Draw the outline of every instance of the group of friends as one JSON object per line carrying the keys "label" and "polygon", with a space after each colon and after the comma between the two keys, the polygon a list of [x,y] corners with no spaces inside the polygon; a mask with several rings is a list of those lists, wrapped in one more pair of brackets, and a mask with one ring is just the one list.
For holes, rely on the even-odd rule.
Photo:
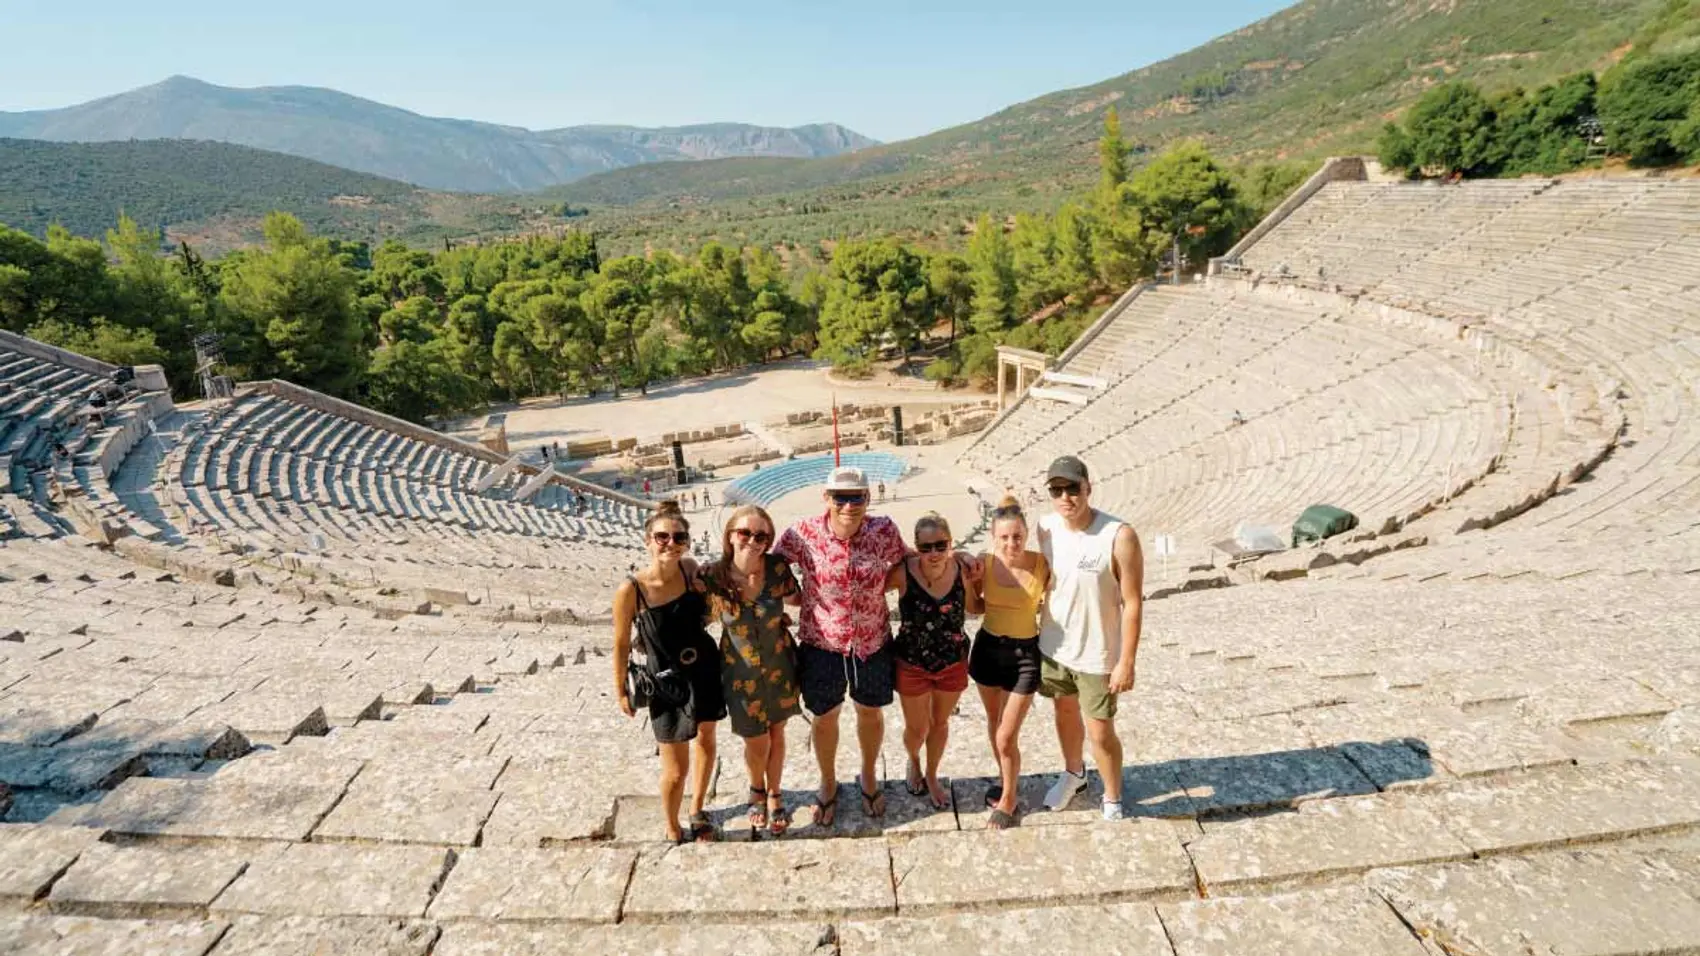
{"label": "group of friends", "polygon": [[[1045,482],[1052,510],[1032,524],[1016,499],[1007,496],[991,513],[989,552],[975,556],[958,548],[946,519],[930,512],[915,523],[911,547],[890,517],[869,514],[868,480],[854,467],[832,470],[823,494],[824,509],[779,533],[766,511],[751,504],[734,509],[724,527],[720,557],[700,563],[690,557],[691,527],[675,502],[662,502],[643,527],[651,562],[620,585],[614,597],[614,679],[621,712],[636,716],[627,677],[637,631],[688,685],[683,701],[651,699],[646,712],[660,751],[662,817],[670,841],[713,840],[716,830],[702,807],[715,761],[719,720],[744,740],[751,827],[782,835],[792,822],[782,791],[787,721],[807,710],[822,784],[816,798],[816,825],[832,826],[839,808],[837,762],[843,701],[852,701],[860,760],[857,782],[863,813],[878,819],[887,807],[875,764],[884,740],[884,710],[896,697],[902,706],[907,791],[944,811],[951,797],[938,778],[953,711],[971,681],[981,697],[999,780],[986,797],[989,827],[1019,826],[1020,732],[1037,694],[1051,699],[1064,767],[1043,797],[1047,809],[1065,809],[1087,785],[1084,751],[1089,741],[1103,784],[1102,816],[1122,819],[1122,747],[1114,724],[1118,696],[1133,688],[1142,612],[1142,555],[1133,527],[1091,506],[1090,472],[1080,459],[1066,455],[1051,462]],[[897,591],[900,624],[892,631],[886,593]],[[678,820],[688,777],[691,805],[686,826]],[[970,642],[964,622],[977,614],[982,626]]]}

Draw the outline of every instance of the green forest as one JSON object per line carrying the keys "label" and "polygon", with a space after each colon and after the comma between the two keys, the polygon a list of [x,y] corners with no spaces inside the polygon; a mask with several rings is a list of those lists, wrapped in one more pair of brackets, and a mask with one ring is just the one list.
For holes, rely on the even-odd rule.
{"label": "green forest", "polygon": [[1060,352],[1095,313],[1093,303],[1155,273],[1174,252],[1194,265],[1219,252],[1301,179],[1305,170],[1288,166],[1228,170],[1197,143],[1182,142],[1133,173],[1116,114],[1109,110],[1102,138],[1099,185],[1052,215],[980,216],[962,252],[882,238],[823,243],[807,256],[782,256],[772,248],[704,244],[691,255],[603,256],[587,230],[424,252],[391,239],[378,246],[314,235],[298,218],[275,211],[264,219],[265,244],[208,261],[186,242],[161,256],[161,235],[125,216],[97,242],[54,225],[44,240],[0,226],[0,326],[122,365],[159,362],[184,398],[194,389],[192,337],[206,330],[221,334],[231,374],[239,379],[280,377],[420,422],[474,409],[488,402],[548,394],[644,389],[658,379],[737,367],[794,354],[816,354],[851,375],[865,374],[879,357],[927,353],[926,375],[946,382],[987,380],[1000,342]]}
{"label": "green forest", "polygon": [[1382,165],[1416,176],[1425,172],[1473,177],[1556,174],[1578,169],[1609,154],[1641,168],[1700,162],[1700,49],[1684,53],[1628,58],[1602,76],[1582,71],[1531,91],[1515,88],[1490,96],[1469,82],[1446,83],[1429,90],[1409,110],[1400,124],[1387,124],[1377,146]]}

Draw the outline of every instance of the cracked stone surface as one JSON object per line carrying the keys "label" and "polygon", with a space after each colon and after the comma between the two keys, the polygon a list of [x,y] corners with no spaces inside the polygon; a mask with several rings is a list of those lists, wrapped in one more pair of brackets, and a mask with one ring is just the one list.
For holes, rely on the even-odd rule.
{"label": "cracked stone surface", "polygon": [[425,956],[439,937],[441,928],[429,922],[399,919],[239,916],[230,919],[230,929],[219,942],[216,952],[221,956],[326,956],[330,954],[371,954],[375,956]]}
{"label": "cracked stone surface", "polygon": [[53,954],[57,956],[123,956],[140,953],[162,956],[203,956],[211,950],[229,924],[219,919],[177,922],[109,919],[41,914],[0,914],[0,952]]}
{"label": "cracked stone surface", "polygon": [[[894,913],[897,902],[892,890],[891,861],[885,841],[874,839],[833,839],[678,846],[638,860],[626,898],[624,919],[636,922],[681,921],[699,919],[748,920],[775,919],[822,919]],[[745,887],[749,891],[729,892],[728,887]]]}
{"label": "cracked stone surface", "polygon": [[899,917],[875,921],[851,921],[839,925],[840,953],[844,956],[904,956],[918,952],[944,956],[979,956],[986,953],[1026,951],[1040,941],[1076,940],[1090,946],[1092,952],[1106,956],[1173,956],[1155,907],[1149,903],[1118,903],[1105,905],[1064,906],[955,914],[930,917]]}
{"label": "cracked stone surface", "polygon": [[129,778],[98,803],[82,808],[70,819],[80,826],[109,829],[122,834],[239,839],[303,840],[339,799],[341,789],[309,786],[253,786],[213,779],[189,780]]}
{"label": "cracked stone surface", "polygon": [[442,921],[464,919],[525,922],[530,921],[612,923],[619,919],[621,903],[638,853],[631,849],[576,847],[533,849],[490,847],[463,851],[453,871],[430,907],[429,916]]}
{"label": "cracked stone surface", "polygon": [[26,907],[47,891],[52,882],[72,866],[74,861],[98,842],[100,831],[75,827],[66,827],[5,824],[0,826],[0,905],[9,908]]}
{"label": "cracked stone surface", "polygon": [[590,953],[609,956],[700,956],[711,953],[736,953],[740,956],[834,956],[833,927],[831,923],[773,924],[719,924],[695,921],[675,924],[623,924],[616,926],[556,926],[540,928],[511,924],[453,923],[446,925],[432,956],[583,956]]}
{"label": "cracked stone surface", "polygon": [[893,842],[891,852],[900,912],[920,915],[965,909],[1031,906],[1045,901],[1055,904],[1105,902],[1142,898],[1171,898],[1192,893],[1193,871],[1174,828],[1167,821],[1133,820],[1116,825],[1065,827],[1020,827],[1002,832],[987,830],[920,836],[905,842]]}
{"label": "cracked stone surface", "polygon": [[1311,801],[1292,812],[1221,823],[1206,822],[1204,834],[1190,842],[1188,848],[1200,878],[1213,895],[1247,884],[1297,882],[1380,867],[1468,858],[1472,849],[1446,830],[1440,817],[1407,800],[1378,794],[1332,801]]}
{"label": "cracked stone surface", "polygon": [[1427,951],[1383,901],[1359,888],[1336,890],[1320,890],[1264,897],[1243,897],[1160,904],[1158,911],[1174,947],[1175,956],[1283,956],[1300,953],[1317,956],[1427,956]]}
{"label": "cracked stone surface", "polygon": [[225,843],[170,846],[93,844],[52,888],[46,902],[55,913],[113,917],[156,918],[182,918],[200,915],[238,876],[251,860],[284,852],[283,844]]}
{"label": "cracked stone surface", "polygon": [[1368,884],[1386,897],[1407,921],[1456,951],[1478,952],[1488,956],[1512,956],[1533,951],[1598,956],[1609,954],[1683,952],[1700,948],[1700,901],[1692,893],[1700,874],[1700,860],[1690,856],[1677,866],[1655,854],[1600,850],[1563,850],[1534,855],[1378,871],[1369,876]]}
{"label": "cracked stone surface", "polygon": [[335,808],[313,832],[314,841],[340,841],[411,843],[469,847],[476,841],[483,823],[496,803],[498,794],[485,790],[397,790],[355,787],[349,790]]}
{"label": "cracked stone surface", "polygon": [[333,845],[296,843],[277,856],[255,861],[210,907],[214,914],[249,914],[413,918],[422,917],[450,862],[452,851],[431,847]]}

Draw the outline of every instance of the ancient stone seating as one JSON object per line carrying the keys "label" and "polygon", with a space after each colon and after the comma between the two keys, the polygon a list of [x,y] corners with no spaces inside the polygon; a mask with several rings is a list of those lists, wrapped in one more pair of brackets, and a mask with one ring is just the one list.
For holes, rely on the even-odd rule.
{"label": "ancient stone seating", "polygon": [[[1376,577],[1233,589],[1150,604],[1136,690],[1115,718],[1128,750],[1123,786],[1132,821],[1100,821],[1101,780],[1060,813],[1037,807],[1059,758],[1045,703],[1024,726],[1023,827],[1003,834],[983,828],[991,762],[978,700],[964,697],[945,767],[953,807],[940,813],[904,791],[895,709],[879,766],[890,808],[877,820],[844,798],[834,828],[817,827],[806,804],[819,786],[803,720],[792,721],[785,799],[798,810],[791,837],[755,839],[744,819],[742,757],[726,733],[708,804],[726,842],[670,849],[657,842],[654,745],[642,721],[619,717],[611,699],[606,633],[547,626],[495,629],[450,616],[384,620],[362,611],[295,602],[257,590],[162,580],[109,553],[65,540],[0,544],[0,601],[18,633],[2,642],[0,767],[11,801],[0,835],[0,947],[12,952],[803,953],[980,952],[1002,940],[1093,937],[1096,951],[1154,954],[1516,952],[1666,952],[1699,946],[1700,658],[1687,636],[1700,622],[1700,598],[1680,573],[1590,574],[1559,591],[1542,578]],[[854,735],[843,735],[839,786],[852,793]],[[1659,607],[1659,617],[1620,614],[1618,607]],[[1390,625],[1389,607],[1423,632]]]}
{"label": "ancient stone seating", "polygon": [[1159,288],[1144,292],[1105,333],[1127,324],[1141,331],[1118,333],[1117,342],[1159,342],[1148,349],[1092,359],[1110,387],[1084,407],[1026,399],[960,461],[1020,490],[1035,487],[1049,459],[1064,450],[1079,454],[1093,466],[1098,503],[1149,534],[1175,533],[1189,558],[1202,559],[1209,544],[1231,534],[1241,522],[1284,528],[1308,505],[1325,501],[1353,510],[1368,527],[1399,527],[1487,473],[1505,453],[1514,411],[1502,384],[1478,375],[1467,351],[1412,329],[1247,289]]}

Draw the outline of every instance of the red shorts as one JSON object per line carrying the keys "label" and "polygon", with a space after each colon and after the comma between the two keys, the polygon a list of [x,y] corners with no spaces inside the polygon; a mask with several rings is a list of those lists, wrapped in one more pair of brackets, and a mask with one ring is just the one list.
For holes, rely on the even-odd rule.
{"label": "red shorts", "polygon": [[900,696],[916,696],[935,691],[951,693],[959,693],[967,689],[969,679],[967,661],[961,661],[934,673],[899,660],[896,664],[895,689]]}

